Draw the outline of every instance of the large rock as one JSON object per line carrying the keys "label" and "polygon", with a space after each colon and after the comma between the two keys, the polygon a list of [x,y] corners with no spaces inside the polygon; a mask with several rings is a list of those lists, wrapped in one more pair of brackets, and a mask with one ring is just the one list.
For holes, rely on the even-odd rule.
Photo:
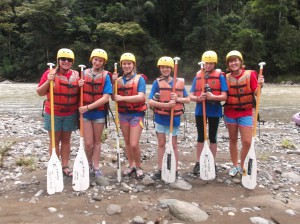
{"label": "large rock", "polygon": [[176,218],[183,221],[190,222],[199,222],[204,221],[208,219],[208,214],[194,205],[190,203],[182,201],[176,200],[169,204],[169,206],[170,214],[174,216]]}

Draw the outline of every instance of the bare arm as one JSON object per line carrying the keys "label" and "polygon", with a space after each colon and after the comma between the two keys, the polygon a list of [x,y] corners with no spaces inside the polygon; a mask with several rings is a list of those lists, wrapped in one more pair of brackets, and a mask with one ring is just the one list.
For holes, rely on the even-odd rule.
{"label": "bare arm", "polygon": [[50,80],[47,80],[46,82],[41,85],[42,86],[37,87],[36,91],[39,96],[45,96],[49,91],[50,84]]}
{"label": "bare arm", "polygon": [[114,98],[116,102],[123,101],[133,103],[137,102],[141,102],[141,101],[145,100],[145,93],[141,92],[139,92],[138,95],[128,96],[114,95]]}
{"label": "bare arm", "polygon": [[207,100],[220,101],[225,101],[227,98],[227,93],[225,90],[223,93],[222,91],[220,95],[215,95],[210,92],[205,93],[207,94]]}
{"label": "bare arm", "polygon": [[109,94],[103,94],[103,96],[101,98],[94,102],[88,105],[87,105],[80,107],[79,108],[80,113],[84,113],[90,110],[96,109],[97,108],[103,105],[109,101]]}

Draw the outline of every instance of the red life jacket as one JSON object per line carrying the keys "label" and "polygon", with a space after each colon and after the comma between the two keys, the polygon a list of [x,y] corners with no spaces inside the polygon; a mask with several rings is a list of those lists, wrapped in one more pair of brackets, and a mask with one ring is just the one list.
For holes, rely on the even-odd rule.
{"label": "red life jacket", "polygon": [[[171,99],[171,94],[173,91],[173,89],[169,84],[164,78],[157,78],[157,81],[159,86],[159,90],[160,96],[158,100],[158,102],[168,103]],[[176,81],[175,92],[179,97],[183,97],[184,83],[183,79],[178,78]],[[174,116],[180,115],[184,113],[184,107],[183,103],[179,103],[177,102],[174,108]],[[155,108],[154,112],[163,115],[170,115],[171,113],[171,107],[167,108]]]}
{"label": "red life jacket", "polygon": [[[220,80],[221,72],[219,72],[215,70],[213,70],[208,76],[204,75],[205,81],[204,85],[207,84],[208,84],[211,89],[212,93],[215,95],[221,95],[221,84]],[[199,71],[196,76],[195,94],[196,96],[200,96],[202,92],[202,77],[201,71]]]}
{"label": "red life jacket", "polygon": [[[69,79],[69,81],[64,75],[56,74],[55,73],[54,86],[54,111],[65,112],[69,112],[78,110],[79,94],[79,88],[78,84],[79,76],[78,72],[74,70],[71,70],[72,73]],[[50,109],[50,91],[47,95],[47,100],[45,104],[46,108]]]}
{"label": "red life jacket", "polygon": [[[99,74],[96,75],[92,74],[92,70],[90,69],[86,69],[84,77],[85,83],[83,87],[83,104],[86,105],[90,104],[94,102],[103,97],[103,91],[107,73],[108,75],[108,72],[104,70]],[[97,110],[104,110],[106,109],[105,104],[97,108]]]}
{"label": "red life jacket", "polygon": [[[122,77],[120,77],[117,79],[118,87],[118,94],[122,96],[131,96],[138,95],[138,86],[139,80],[141,76],[139,75],[134,75],[136,76],[132,78],[128,81],[127,81],[125,85],[124,84]],[[147,109],[147,105],[145,104],[146,98],[144,98],[143,101],[133,103],[129,102],[122,101],[118,102],[118,111],[122,113],[131,113],[142,112],[146,110]]]}
{"label": "red life jacket", "polygon": [[255,99],[250,85],[251,70],[245,70],[241,77],[237,80],[231,73],[226,74],[226,78],[228,87],[227,101],[226,99],[225,107],[236,110],[241,111],[248,109],[252,109],[253,108],[255,103]]}

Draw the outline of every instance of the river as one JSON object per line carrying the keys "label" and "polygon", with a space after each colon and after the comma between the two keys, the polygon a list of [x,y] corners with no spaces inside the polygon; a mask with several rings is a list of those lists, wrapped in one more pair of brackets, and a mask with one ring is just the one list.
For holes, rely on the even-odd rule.
{"label": "river", "polygon": [[[273,121],[290,122],[292,115],[300,111],[300,86],[272,85],[265,84],[262,91],[260,107],[259,111],[262,119],[266,121]],[[40,118],[42,111],[42,105],[45,98],[37,95],[36,91],[37,83],[16,83],[8,84],[0,83],[0,115],[7,114],[20,114],[32,115],[33,118]],[[195,107],[193,101],[190,104],[186,106],[186,111],[188,118],[192,119]],[[151,85],[147,85],[147,92],[149,93]],[[190,91],[190,85],[187,85],[187,90]],[[110,103],[113,110],[114,108],[114,103]]]}

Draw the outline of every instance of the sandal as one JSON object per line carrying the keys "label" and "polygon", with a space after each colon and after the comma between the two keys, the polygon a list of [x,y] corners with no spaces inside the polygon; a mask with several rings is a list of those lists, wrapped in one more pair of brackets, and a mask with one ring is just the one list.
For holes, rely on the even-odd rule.
{"label": "sandal", "polygon": [[73,175],[72,170],[71,172],[68,166],[64,166],[63,168],[62,166],[63,176],[69,177],[73,177]]}
{"label": "sandal", "polygon": [[143,169],[140,167],[136,167],[136,176],[138,179],[142,179],[144,176]]}
{"label": "sandal", "polygon": [[129,176],[135,172],[136,172],[136,168],[134,167],[130,167],[130,166],[124,171],[123,175],[125,176]]}

